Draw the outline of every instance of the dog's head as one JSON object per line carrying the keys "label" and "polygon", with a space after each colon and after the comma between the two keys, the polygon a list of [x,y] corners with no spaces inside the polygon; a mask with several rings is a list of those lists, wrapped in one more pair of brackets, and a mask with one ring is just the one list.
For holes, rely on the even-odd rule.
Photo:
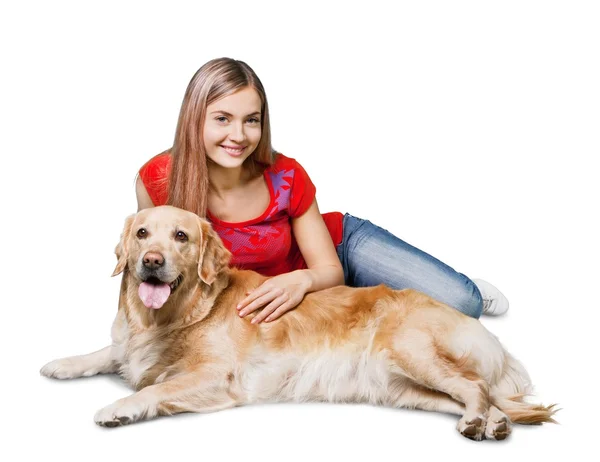
{"label": "dog's head", "polygon": [[161,206],[143,210],[127,218],[120,241],[115,250],[118,261],[112,276],[120,274],[126,267],[139,285],[138,294],[146,307],[157,309],[163,306],[171,295],[183,284],[202,282],[210,286],[227,267],[231,257],[230,252],[224,247],[220,238],[212,228],[209,222],[190,212],[170,206]]}

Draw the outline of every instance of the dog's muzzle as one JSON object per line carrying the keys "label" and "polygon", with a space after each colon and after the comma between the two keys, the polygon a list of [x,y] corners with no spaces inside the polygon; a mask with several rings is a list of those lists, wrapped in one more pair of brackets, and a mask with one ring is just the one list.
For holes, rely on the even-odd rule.
{"label": "dog's muzzle", "polygon": [[169,297],[177,288],[184,278],[181,274],[172,280],[172,275],[167,274],[164,256],[157,252],[147,252],[142,259],[142,264],[138,275],[143,282],[139,285],[138,294],[142,301],[147,308],[159,309],[165,304]]}

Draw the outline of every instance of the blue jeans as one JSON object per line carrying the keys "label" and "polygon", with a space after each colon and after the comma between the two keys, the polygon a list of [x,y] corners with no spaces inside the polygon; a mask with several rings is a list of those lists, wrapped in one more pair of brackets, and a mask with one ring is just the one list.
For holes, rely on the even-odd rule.
{"label": "blue jeans", "polygon": [[336,249],[343,268],[346,286],[365,287],[383,284],[395,289],[413,288],[457,309],[467,315],[476,318],[481,315],[483,303],[479,289],[469,278],[424,252],[408,244],[387,231],[366,220],[345,213],[343,220],[343,239]]}

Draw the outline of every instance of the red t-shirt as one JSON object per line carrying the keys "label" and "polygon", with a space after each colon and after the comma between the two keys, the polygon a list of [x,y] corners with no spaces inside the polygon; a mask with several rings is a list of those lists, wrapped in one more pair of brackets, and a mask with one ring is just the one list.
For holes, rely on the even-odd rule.
{"label": "red t-shirt", "polygon": [[[276,154],[274,163],[264,170],[264,177],[270,193],[270,202],[263,214],[254,219],[239,223],[223,222],[207,211],[209,221],[233,256],[230,265],[238,268],[254,270],[264,275],[272,276],[307,267],[292,233],[290,218],[299,217],[305,213],[314,200],[316,189],[306,172],[298,162],[281,154]],[[171,157],[168,152],[153,158],[140,169],[140,176],[154,205],[165,205],[168,194],[168,179]],[[343,215],[339,212],[330,212],[322,215],[335,246],[341,244]]]}

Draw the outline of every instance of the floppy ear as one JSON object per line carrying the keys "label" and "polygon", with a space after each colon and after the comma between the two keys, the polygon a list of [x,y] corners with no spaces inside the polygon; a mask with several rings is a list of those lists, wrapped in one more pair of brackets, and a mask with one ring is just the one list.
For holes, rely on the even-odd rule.
{"label": "floppy ear", "polygon": [[217,233],[213,229],[209,222],[198,217],[198,224],[200,231],[201,240],[200,245],[200,252],[198,264],[198,273],[201,280],[210,286],[219,274],[228,267],[231,257],[231,253],[226,249]]}
{"label": "floppy ear", "polygon": [[135,218],[136,214],[132,214],[126,218],[124,228],[121,235],[120,241],[117,245],[115,249],[115,253],[117,257],[118,261],[113,273],[111,277],[115,276],[123,272],[127,264],[128,254],[128,249],[127,247],[129,238],[131,234],[131,230],[133,222]]}

